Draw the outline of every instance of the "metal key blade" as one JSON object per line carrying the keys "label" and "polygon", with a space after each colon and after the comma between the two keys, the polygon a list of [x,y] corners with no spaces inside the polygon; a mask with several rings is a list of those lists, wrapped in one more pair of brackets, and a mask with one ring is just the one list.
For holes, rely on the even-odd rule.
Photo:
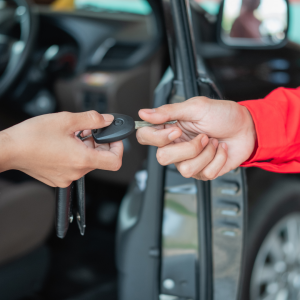
{"label": "metal key blade", "polygon": [[152,127],[162,125],[173,124],[177,123],[177,120],[173,121],[169,121],[162,124],[154,124],[144,121],[135,121],[135,129],[137,129],[145,127]]}

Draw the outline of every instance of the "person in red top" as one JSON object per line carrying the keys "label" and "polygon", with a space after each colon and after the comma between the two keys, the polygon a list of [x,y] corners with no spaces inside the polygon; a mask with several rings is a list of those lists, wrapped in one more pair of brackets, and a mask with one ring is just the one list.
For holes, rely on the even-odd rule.
{"label": "person in red top", "polygon": [[140,117],[144,120],[155,124],[159,124],[171,120],[178,120],[177,124],[162,126],[155,128],[142,128],[137,131],[137,138],[140,144],[158,146],[157,159],[160,164],[167,165],[174,163],[181,174],[185,177],[191,177],[203,180],[212,180],[240,166],[246,167],[255,166],[269,171],[285,173],[300,173],[300,89],[277,88],[264,99],[244,101],[238,103],[231,101],[209,99],[205,97],[196,97],[181,103],[165,105],[155,109],[144,109],[139,111]]}

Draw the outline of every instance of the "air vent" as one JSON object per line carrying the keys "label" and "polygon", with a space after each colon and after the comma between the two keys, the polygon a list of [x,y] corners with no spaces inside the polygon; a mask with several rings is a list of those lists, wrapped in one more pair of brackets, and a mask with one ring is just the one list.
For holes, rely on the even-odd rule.
{"label": "air vent", "polygon": [[139,45],[135,44],[116,44],[108,50],[102,61],[102,63],[107,63],[113,61],[114,63],[117,59],[119,61],[121,60],[125,60],[129,58],[130,58],[139,47]]}

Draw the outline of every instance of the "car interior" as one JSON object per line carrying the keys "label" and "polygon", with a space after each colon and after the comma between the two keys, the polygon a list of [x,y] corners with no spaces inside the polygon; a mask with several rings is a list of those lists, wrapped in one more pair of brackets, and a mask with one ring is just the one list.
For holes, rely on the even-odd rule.
{"label": "car interior", "polygon": [[[117,112],[129,115],[138,120],[138,110],[142,107],[151,107],[154,91],[168,63],[166,46],[162,43],[164,34],[161,23],[147,1],[137,1],[137,6],[122,5],[118,6],[114,3],[91,1],[1,1],[1,35],[11,37],[10,45],[24,38],[26,42],[31,44],[26,61],[2,97],[5,107],[1,112],[1,130],[28,118],[42,114],[63,111],[77,112],[95,110],[101,113]],[[67,237],[63,240],[57,239],[54,229],[54,217],[55,205],[54,190],[17,171],[11,171],[1,174],[1,205],[0,288],[3,299],[74,299],[93,299],[102,295],[106,299],[116,299],[116,270],[114,258],[116,220],[120,202],[135,174],[144,164],[148,149],[139,145],[133,135],[124,141],[125,152],[122,169],[118,172],[107,172],[96,170],[86,177],[86,190],[88,230],[82,238],[75,225],[70,227]],[[32,22],[29,26],[31,39],[22,35],[27,9],[32,15]],[[7,66],[9,62],[3,59],[1,63],[1,74],[8,75]],[[1,47],[2,57],[10,51]]]}
{"label": "car interior", "polygon": [[[169,1],[125,0],[9,0],[0,2],[0,96],[2,103],[0,114],[0,131],[34,116],[62,111],[79,112],[93,110],[103,113],[119,113],[128,115],[139,121],[138,109],[153,107],[155,92],[162,78],[167,78],[171,59],[168,50],[168,43],[161,2]],[[0,299],[7,300],[91,300],[96,299],[117,300],[120,292],[119,285],[122,275],[117,268],[127,267],[121,254],[118,246],[126,240],[120,226],[123,217],[122,210],[128,203],[128,195],[136,192],[136,185],[142,191],[147,180],[145,169],[157,168],[154,162],[146,158],[154,155],[153,149],[138,144],[134,135],[124,140],[124,155],[122,168],[117,172],[95,170],[86,176],[86,206],[87,226],[85,235],[81,236],[76,225],[71,224],[67,236],[63,239],[57,238],[54,228],[55,214],[55,190],[18,171],[12,170],[0,174]],[[196,48],[200,63],[206,66],[207,72],[226,100],[240,101],[250,99],[260,99],[279,86],[298,87],[300,82],[298,73],[300,40],[295,33],[297,26],[297,14],[300,10],[292,9],[290,15],[289,40],[281,48],[269,50],[234,49],[220,45],[217,38],[218,14],[221,1],[190,0]],[[254,223],[258,199],[283,176],[252,168],[247,170],[249,224]],[[172,165],[165,172],[167,177],[159,177],[163,190],[163,182],[171,182],[170,177],[181,185],[190,185],[190,181],[180,178]],[[148,271],[133,258],[132,270],[138,274]],[[187,211],[195,204],[195,191],[187,193]],[[165,205],[175,209],[168,197],[173,191],[166,189]],[[244,299],[248,299],[249,277],[247,273]],[[229,173],[227,180],[231,182],[242,173]],[[184,101],[184,96],[176,96],[172,102]],[[296,175],[284,175],[284,178],[299,180]],[[173,260],[168,260],[169,267],[163,270],[172,270]],[[187,226],[198,226],[190,218]],[[135,282],[130,282],[132,289],[139,289]],[[154,250],[148,255],[155,257],[159,255]],[[209,95],[218,99],[218,92]],[[155,196],[148,194],[148,203]],[[160,297],[161,300],[180,299]],[[219,189],[219,184],[216,180],[214,188]],[[162,291],[167,294],[167,288],[161,287]],[[129,208],[139,211],[140,207]],[[191,262],[186,255],[187,265]],[[166,238],[165,243],[173,243]],[[161,272],[161,277],[168,276]]]}

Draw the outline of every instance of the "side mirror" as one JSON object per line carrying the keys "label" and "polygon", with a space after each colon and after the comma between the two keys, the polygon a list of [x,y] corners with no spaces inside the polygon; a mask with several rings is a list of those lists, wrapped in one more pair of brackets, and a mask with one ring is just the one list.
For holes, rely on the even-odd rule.
{"label": "side mirror", "polygon": [[218,18],[218,39],[221,44],[228,47],[233,48],[247,49],[278,48],[284,46],[287,41],[287,35],[289,20],[289,7],[288,0],[224,0],[221,6]]}

